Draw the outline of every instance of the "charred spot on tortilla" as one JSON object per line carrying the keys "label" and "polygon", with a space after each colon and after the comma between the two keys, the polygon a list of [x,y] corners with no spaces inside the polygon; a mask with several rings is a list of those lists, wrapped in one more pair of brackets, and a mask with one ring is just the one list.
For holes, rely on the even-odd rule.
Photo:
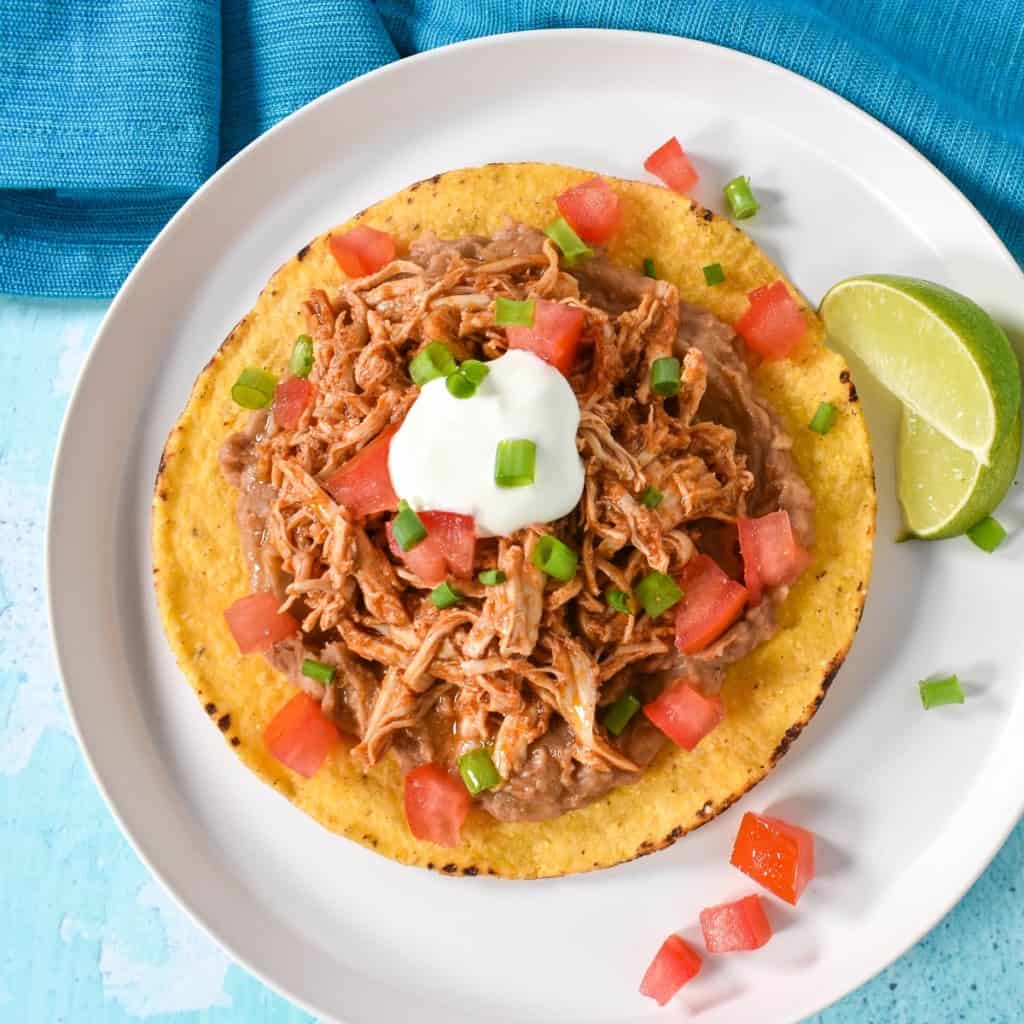
{"label": "charred spot on tortilla", "polygon": [[[814,553],[819,572],[826,565],[851,584],[841,594],[808,572],[770,608],[786,625],[722,668],[727,718],[691,752],[671,747],[633,773],[612,767],[604,790],[580,788],[587,775],[571,756],[577,740],[554,705],[546,714],[560,729],[529,742],[528,751],[569,757],[570,783],[533,809],[549,821],[539,827],[516,790],[514,771],[502,787],[481,798],[441,872],[530,878],[596,869],[663,848],[720,813],[764,776],[810,718],[831,682],[816,665],[838,668],[858,620],[868,579],[874,510],[870,448],[858,408],[844,419],[844,451],[823,466],[802,430],[819,397],[845,368],[822,344],[823,331],[812,310],[807,312],[809,338],[798,362],[766,363],[741,371],[773,405],[764,412],[791,441],[797,475],[812,491]],[[401,750],[380,757],[365,775],[341,746],[309,781],[295,775],[268,754],[261,734],[271,715],[295,693],[295,670],[283,662],[288,644],[278,645],[268,660],[253,656],[240,661],[223,624],[224,607],[252,587],[235,515],[240,492],[211,467],[227,432],[244,428],[246,414],[225,399],[232,381],[247,364],[284,374],[294,336],[282,338],[280,328],[317,288],[336,289],[337,275],[324,234],[280,269],[199,379],[166,465],[170,502],[154,504],[154,563],[166,577],[157,593],[169,640],[195,689],[238,711],[230,743],[249,767],[326,827],[407,863],[433,867],[428,845],[412,839],[402,813]],[[690,253],[699,250],[702,261],[727,258],[736,278],[753,287],[779,279],[780,273],[740,229],[664,188],[608,179],[628,204],[629,220],[587,268],[557,267],[551,278],[578,288],[582,305],[611,320],[638,306],[624,301],[631,279],[622,272],[652,257],[664,281],[642,287],[674,290],[682,315],[726,323],[737,319],[736,295],[697,287]],[[388,224],[399,252],[414,252],[425,229],[443,242],[439,259],[456,258],[442,248],[468,236],[495,240],[516,221],[536,234],[558,215],[553,198],[594,173],[539,164],[468,169],[427,179],[430,189],[413,187],[363,212],[373,224]],[[730,359],[724,341],[709,362],[706,408],[689,423],[691,431],[731,422],[720,359]],[[342,710],[364,657],[339,670],[337,709],[359,739],[360,727],[352,709]],[[602,274],[614,276],[622,290],[619,307],[604,311],[595,300]],[[765,474],[764,460],[738,435],[735,451],[756,479]],[[575,376],[586,381],[592,357],[589,333]],[[408,614],[415,611],[414,587],[401,585]],[[195,539],[186,526],[197,519],[212,526]],[[629,749],[630,740],[611,740],[596,732],[612,751]],[[466,686],[441,680],[435,688],[456,694]],[[657,340],[641,333],[637,344],[650,353]],[[484,358],[500,355],[501,330],[491,333],[497,344]],[[516,287],[537,287],[529,276],[510,281]],[[754,516],[778,507],[768,503],[745,511]],[[361,618],[370,614],[356,582]],[[368,709],[381,682],[371,681]],[[667,659],[676,648],[667,628]],[[728,330],[738,360],[745,354]],[[733,476],[714,472],[719,487]],[[204,659],[195,656],[200,643],[209,647]],[[615,636],[606,650],[615,651],[623,640]],[[354,221],[331,230],[349,231]],[[297,611],[309,610],[304,596]]]}
{"label": "charred spot on tortilla", "polygon": [[307,243],[306,245],[302,246],[296,255],[296,260],[300,261],[304,260],[306,256],[309,252],[313,243]]}
{"label": "charred spot on tortilla", "polygon": [[217,722],[217,725],[221,732],[227,732],[231,724],[231,717],[229,713],[220,717]]}
{"label": "charred spot on tortilla", "polygon": [[217,706],[212,702],[210,702],[205,705],[205,710],[208,715],[212,716],[217,713]]}

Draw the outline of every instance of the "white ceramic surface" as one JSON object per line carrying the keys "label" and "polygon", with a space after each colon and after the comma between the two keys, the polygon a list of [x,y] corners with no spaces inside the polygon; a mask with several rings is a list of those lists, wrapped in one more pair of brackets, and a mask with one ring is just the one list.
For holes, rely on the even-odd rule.
{"label": "white ceramic surface", "polygon": [[[746,228],[815,302],[835,279],[858,272],[889,271],[928,277],[969,293],[1018,335],[1024,337],[1024,280],[990,229],[955,188],[908,145],[846,102],[799,77],[747,56],[696,42],[636,34],[578,30],[484,39],[395,64],[326,95],[258,140],[212,179],[165,229],[128,280],[105,319],[69,410],[55,469],[49,525],[48,570],[53,634],[72,712],[93,771],[121,825],[147,863],[198,921],[258,976],[325,1019],[349,1022],[631,1022],[660,1016],[635,988],[658,944],[674,929],[695,940],[697,911],[752,888],[726,861],[742,810],[770,810],[819,834],[819,874],[796,910],[771,901],[776,938],[756,955],[715,958],[679,998],[705,1022],[788,1022],[829,1004],[890,962],[940,919],[982,870],[1021,813],[1024,758],[1019,611],[1024,543],[1019,536],[988,558],[965,541],[897,545],[893,476],[894,409],[861,375],[859,381],[874,438],[880,507],[875,577],[858,641],[822,710],[774,774],[731,811],[667,851],[609,871],[561,880],[522,883],[445,877],[399,866],[318,828],[239,764],[179,674],[163,641],[150,584],[148,504],[161,446],[199,370],[275,268],[321,230],[409,182],[445,169],[495,160],[550,160],[639,177],[644,156],[677,132],[703,176],[696,197],[720,211],[720,185],[739,172],[750,175],[764,208]],[[924,713],[915,682],[930,673],[952,671],[966,680],[967,704]],[[1002,517],[1014,526],[1024,518],[1021,499],[1013,496]]]}

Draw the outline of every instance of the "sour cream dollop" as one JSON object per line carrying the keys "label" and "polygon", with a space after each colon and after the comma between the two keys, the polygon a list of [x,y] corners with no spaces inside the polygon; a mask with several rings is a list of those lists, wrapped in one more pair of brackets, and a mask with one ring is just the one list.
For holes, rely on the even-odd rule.
{"label": "sour cream dollop", "polygon": [[[580,417],[579,405],[569,383],[560,372],[528,351],[513,350],[486,364],[490,372],[472,397],[460,400],[449,393],[442,377],[426,383],[390,444],[388,467],[394,491],[416,509],[442,510],[474,516],[477,535],[508,535],[532,523],[552,521],[570,512],[581,499],[585,473],[575,444]],[[536,444],[535,483],[515,488],[497,487],[494,478],[497,443],[510,439],[530,439]]]}

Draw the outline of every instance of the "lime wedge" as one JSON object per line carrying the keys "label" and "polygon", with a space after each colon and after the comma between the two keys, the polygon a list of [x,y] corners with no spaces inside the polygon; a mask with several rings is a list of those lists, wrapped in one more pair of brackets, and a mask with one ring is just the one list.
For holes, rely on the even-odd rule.
{"label": "lime wedge", "polygon": [[884,386],[916,416],[986,466],[993,464],[994,452],[1011,431],[1020,406],[1021,387],[1017,358],[1004,332],[980,307],[962,295],[930,282],[889,275],[868,275],[844,280],[831,288],[821,303],[821,314],[831,339],[860,358]]}
{"label": "lime wedge", "polygon": [[989,467],[983,466],[968,452],[958,447],[904,406],[900,430],[899,467],[899,496],[907,528],[912,535],[922,539],[941,539],[961,534],[991,513],[999,503],[1012,483],[1020,455],[1021,423],[1019,414],[1013,422],[1009,433],[994,449]]}

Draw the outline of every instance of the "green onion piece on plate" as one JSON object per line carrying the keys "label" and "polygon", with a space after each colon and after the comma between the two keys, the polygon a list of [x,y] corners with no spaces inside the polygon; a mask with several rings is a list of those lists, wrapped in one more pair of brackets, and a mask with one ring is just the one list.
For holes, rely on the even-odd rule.
{"label": "green onion piece on plate", "polygon": [[725,274],[723,269],[719,263],[714,263],[704,266],[702,269],[705,282],[707,286],[714,286],[725,281]]}
{"label": "green onion piece on plate", "polygon": [[535,478],[536,444],[530,439],[506,439],[498,442],[496,452],[494,478],[498,487],[511,488],[533,485]]}
{"label": "green onion piece on plate", "polygon": [[962,704],[966,699],[957,676],[952,675],[944,678],[920,681],[919,687],[922,704],[926,710],[935,707],[953,703]]}
{"label": "green onion piece on plate", "polygon": [[545,228],[545,234],[552,239],[561,251],[568,265],[573,265],[580,260],[593,256],[593,250],[586,245],[569,224],[564,217],[560,217]]}
{"label": "green onion piece on plate", "polygon": [[486,749],[481,747],[473,750],[459,757],[458,762],[459,771],[468,791],[474,796],[485,790],[490,789],[499,784],[501,780],[490,754]]}
{"label": "green onion piece on plate", "polygon": [[657,488],[653,486],[648,486],[640,496],[641,504],[650,509],[655,509],[660,505],[664,497],[663,493]]}
{"label": "green onion piece on plate", "polygon": [[264,408],[272,402],[278,379],[275,375],[257,367],[246,367],[240,374],[231,390],[232,399],[239,405],[250,410],[256,410]]}
{"label": "green onion piece on plate", "polygon": [[663,357],[655,360],[651,365],[650,378],[651,387],[655,394],[661,397],[672,397],[680,392],[680,362],[678,358],[672,357]]}
{"label": "green onion piece on plate", "polygon": [[447,389],[452,396],[458,399],[467,399],[475,395],[478,386],[467,376],[460,371],[462,370],[457,370],[446,377],[446,385]]}
{"label": "green onion piece on plate", "polygon": [[459,367],[459,373],[467,378],[475,386],[479,386],[488,375],[490,371],[488,366],[483,362],[475,359],[471,359],[463,362]]}
{"label": "green onion piece on plate", "polygon": [[442,610],[453,606],[459,603],[462,599],[462,594],[452,586],[448,581],[445,581],[433,589],[430,594],[430,599],[434,606]]}
{"label": "green onion piece on plate", "polygon": [[827,434],[834,424],[837,412],[836,408],[832,403],[826,402],[821,402],[816,411],[809,424],[809,429],[821,435]]}
{"label": "green onion piece on plate", "polygon": [[534,326],[535,306],[534,300],[513,300],[499,295],[495,301],[495,325],[500,326],[519,326],[530,327]]}
{"label": "green onion piece on plate", "polygon": [[643,261],[643,272],[646,277],[653,279],[657,279],[656,267],[653,258],[647,256]]}
{"label": "green onion piece on plate", "polygon": [[538,541],[532,555],[532,563],[546,574],[563,582],[572,580],[576,572],[578,561],[577,553],[552,535],[543,535]]}
{"label": "green onion piece on plate", "polygon": [[633,615],[633,610],[630,605],[630,597],[628,593],[622,590],[613,588],[606,591],[605,596],[606,603],[615,610],[626,615]]}
{"label": "green onion piece on plate", "polygon": [[738,176],[727,183],[723,190],[733,218],[738,220],[747,219],[755,215],[759,209],[759,204],[750,187],[749,178],[742,176]]}
{"label": "green onion piece on plate", "polygon": [[991,517],[987,517],[967,530],[967,536],[977,547],[988,553],[994,552],[1003,542],[1007,536],[1007,531],[997,520]]}
{"label": "green onion piece on plate", "polygon": [[501,570],[495,569],[481,571],[478,575],[478,579],[480,583],[486,586],[492,586],[499,585],[505,582],[506,578],[506,574]]}
{"label": "green onion piece on plate", "polygon": [[635,589],[635,595],[640,602],[648,616],[655,618],[659,616],[679,602],[683,596],[683,592],[671,577],[659,571],[653,571],[640,580]]}
{"label": "green onion piece on plate", "polygon": [[301,667],[301,673],[306,676],[320,682],[325,685],[329,685],[333,682],[336,672],[336,668],[321,662],[308,658],[303,660]]}
{"label": "green onion piece on plate", "polygon": [[603,715],[602,723],[607,731],[614,736],[619,736],[641,707],[639,700],[633,694],[625,694],[612,704]]}
{"label": "green onion piece on plate", "polygon": [[431,341],[411,360],[408,367],[410,376],[416,385],[421,387],[431,380],[440,377],[445,377],[455,372],[457,368],[455,360],[448,346],[439,341]]}
{"label": "green onion piece on plate", "polygon": [[292,375],[298,378],[306,378],[311,371],[314,361],[313,340],[307,333],[298,336],[293,348],[289,363],[289,369]]}
{"label": "green onion piece on plate", "polygon": [[404,500],[399,502],[398,513],[391,525],[392,535],[402,551],[409,551],[427,537],[427,531],[417,513]]}

